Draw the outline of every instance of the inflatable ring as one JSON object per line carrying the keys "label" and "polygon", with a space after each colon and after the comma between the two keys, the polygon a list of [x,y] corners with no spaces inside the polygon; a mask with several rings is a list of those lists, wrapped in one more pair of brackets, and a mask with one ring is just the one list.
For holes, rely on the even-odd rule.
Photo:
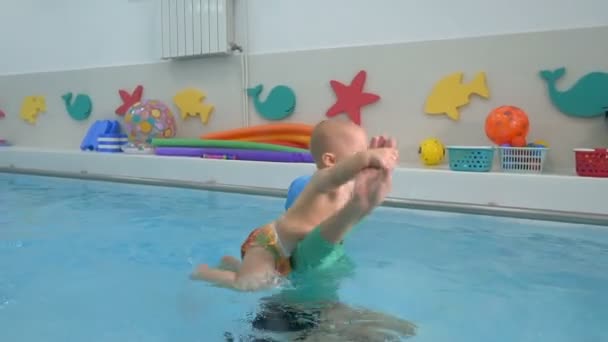
{"label": "inflatable ring", "polygon": [[297,178],[291,183],[288,189],[287,197],[285,203],[285,210],[288,210],[293,204],[297,198],[304,189],[310,180],[312,176],[308,175],[304,175]]}

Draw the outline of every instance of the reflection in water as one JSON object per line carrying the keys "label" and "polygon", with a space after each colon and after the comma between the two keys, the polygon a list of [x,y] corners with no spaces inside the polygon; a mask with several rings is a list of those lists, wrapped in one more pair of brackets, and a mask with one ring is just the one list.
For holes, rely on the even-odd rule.
{"label": "reflection in water", "polygon": [[330,302],[312,305],[288,304],[283,303],[271,297],[263,300],[261,309],[251,321],[252,327],[256,333],[248,336],[241,336],[237,339],[231,333],[225,333],[226,342],[257,342],[302,341],[312,342],[317,341],[329,342],[334,341],[363,341],[367,342],[384,341],[398,341],[416,335],[416,327],[413,323],[392,316],[361,308],[356,309],[338,302]]}

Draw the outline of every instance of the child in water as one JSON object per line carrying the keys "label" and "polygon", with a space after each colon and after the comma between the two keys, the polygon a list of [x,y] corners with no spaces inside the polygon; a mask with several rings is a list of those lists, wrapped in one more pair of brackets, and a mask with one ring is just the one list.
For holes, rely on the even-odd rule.
{"label": "child in water", "polygon": [[223,256],[220,268],[211,268],[207,265],[198,266],[191,278],[209,281],[218,285],[244,291],[258,290],[273,285],[277,275],[286,276],[291,270],[290,257],[297,245],[305,236],[318,227],[320,235],[328,242],[334,244],[339,243],[350,228],[366,215],[376,206],[380,204],[390,189],[392,172],[398,161],[398,153],[395,140],[383,137],[374,137],[369,144],[365,130],[351,122],[337,119],[321,121],[312,131],[310,150],[316,164],[317,170],[294,204],[279,218],[252,231],[241,247],[242,262],[233,257]]}

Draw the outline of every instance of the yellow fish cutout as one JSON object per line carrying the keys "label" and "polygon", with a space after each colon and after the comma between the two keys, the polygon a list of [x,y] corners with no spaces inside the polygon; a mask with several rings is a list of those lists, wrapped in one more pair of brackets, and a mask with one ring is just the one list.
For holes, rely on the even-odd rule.
{"label": "yellow fish cutout", "polygon": [[469,103],[471,94],[476,94],[484,98],[489,98],[489,90],[486,83],[486,76],[485,72],[479,72],[471,82],[467,84],[462,83],[463,72],[456,72],[445,77],[436,83],[431,93],[427,99],[424,110],[428,114],[445,114],[453,120],[458,120],[460,116],[458,108]]}
{"label": "yellow fish cutout", "polygon": [[206,98],[206,94],[198,89],[189,88],[181,91],[176,94],[173,99],[180,112],[182,119],[184,119],[188,116],[199,116],[203,124],[207,124],[211,113],[214,109],[214,105],[202,103]]}
{"label": "yellow fish cutout", "polygon": [[45,98],[44,96],[26,96],[23,101],[20,112],[20,117],[25,121],[31,124],[35,124],[39,113],[44,112],[47,110]]}

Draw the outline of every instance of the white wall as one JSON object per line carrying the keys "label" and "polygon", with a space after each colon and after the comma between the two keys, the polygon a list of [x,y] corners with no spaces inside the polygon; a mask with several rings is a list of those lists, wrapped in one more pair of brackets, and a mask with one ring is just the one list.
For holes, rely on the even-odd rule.
{"label": "white wall", "polygon": [[[249,45],[251,53],[260,53],[342,46],[441,39],[504,33],[608,25],[608,1],[602,0],[424,0],[248,0]],[[74,69],[101,66],[137,64],[158,61],[160,53],[156,0],[9,0],[0,2],[0,74],[7,74]],[[237,11],[242,11],[244,0],[237,0]],[[243,15],[239,12],[240,27],[236,31],[242,31]]]}
{"label": "white wall", "polygon": [[604,0],[372,0],[252,0],[249,6],[250,30],[250,41],[253,53],[386,43],[433,40],[448,38],[470,37],[506,33],[552,30],[563,28],[592,27],[608,24],[608,1]]}
{"label": "white wall", "polygon": [[0,74],[20,73],[63,70],[112,65],[135,64],[156,61],[160,47],[157,37],[155,21],[156,1],[152,0],[6,0],[0,2]]}

